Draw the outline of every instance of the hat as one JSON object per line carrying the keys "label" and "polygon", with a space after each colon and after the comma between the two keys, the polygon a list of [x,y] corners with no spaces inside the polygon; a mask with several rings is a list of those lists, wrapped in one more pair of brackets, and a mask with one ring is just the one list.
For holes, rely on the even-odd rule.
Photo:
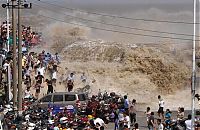
{"label": "hat", "polygon": [[88,119],[93,119],[93,116],[92,115],[88,115]]}

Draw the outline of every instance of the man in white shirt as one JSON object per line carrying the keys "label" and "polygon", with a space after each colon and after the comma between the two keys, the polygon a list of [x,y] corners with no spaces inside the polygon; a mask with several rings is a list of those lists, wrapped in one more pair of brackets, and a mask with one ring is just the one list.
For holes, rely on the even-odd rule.
{"label": "man in white shirt", "polygon": [[159,99],[158,105],[159,103],[158,116],[160,117],[162,114],[162,119],[164,119],[164,100],[160,97],[162,96],[158,95],[158,101]]}
{"label": "man in white shirt", "polygon": [[164,127],[161,121],[161,119],[157,119],[158,129],[156,130],[164,130]]}
{"label": "man in white shirt", "polygon": [[118,116],[119,120],[119,128],[117,129],[122,130],[124,126],[123,121],[124,123],[124,116],[122,112],[123,111],[120,111]]}
{"label": "man in white shirt", "polygon": [[42,76],[44,76],[45,71],[45,67],[41,66],[42,67],[38,68],[38,73],[39,71]]}
{"label": "man in white shirt", "polygon": [[73,83],[75,78],[74,73],[70,73],[70,74],[67,79],[69,81],[70,79]]}
{"label": "man in white shirt", "polygon": [[186,130],[191,130],[191,127],[192,117],[189,113],[188,118],[185,122],[186,126]]}
{"label": "man in white shirt", "polygon": [[7,68],[9,65],[8,61],[6,60],[3,66],[3,69],[6,70],[7,70]]}
{"label": "man in white shirt", "polygon": [[95,126],[97,123],[100,124],[101,127],[105,127],[103,126],[107,127],[106,126],[104,122],[101,118],[96,118],[94,121]]}
{"label": "man in white shirt", "polygon": [[125,112],[124,115],[124,126],[128,126],[129,130],[130,128],[130,118]]}

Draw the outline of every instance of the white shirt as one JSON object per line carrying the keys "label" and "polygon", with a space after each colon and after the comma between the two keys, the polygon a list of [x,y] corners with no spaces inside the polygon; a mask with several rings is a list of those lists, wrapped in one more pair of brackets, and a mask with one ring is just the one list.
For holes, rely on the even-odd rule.
{"label": "white shirt", "polygon": [[161,100],[159,100],[159,107],[163,107],[164,109],[164,102],[161,98]]}
{"label": "white shirt", "polygon": [[43,67],[41,68],[40,69],[39,67],[38,72],[40,72],[40,75],[44,76],[45,68]]}
{"label": "white shirt", "polygon": [[118,117],[119,119],[119,121],[123,121],[124,119],[124,117],[122,113],[119,113]]}
{"label": "white shirt", "polygon": [[56,125],[53,130],[59,130],[59,129]]}
{"label": "white shirt", "polygon": [[57,74],[55,70],[52,75],[52,79],[57,79]]}
{"label": "white shirt", "polygon": [[105,124],[103,120],[100,118],[96,118],[94,121],[95,126],[97,122],[98,123],[101,125],[99,126],[103,126]]}
{"label": "white shirt", "polygon": [[31,71],[30,67],[27,71],[26,69],[25,75],[31,76],[30,75]]}
{"label": "white shirt", "polygon": [[73,74],[73,76],[69,75],[68,78],[68,82],[69,80],[74,81],[75,77]]}
{"label": "white shirt", "polygon": [[128,123],[124,123],[124,125],[127,125],[129,129],[130,127],[130,118],[131,117],[127,116],[123,119]]}
{"label": "white shirt", "polygon": [[10,64],[6,63],[3,65],[3,69],[6,70],[9,65]]}
{"label": "white shirt", "polygon": [[186,120],[185,122],[186,126],[186,130],[191,130],[191,120]]}
{"label": "white shirt", "polygon": [[164,130],[164,127],[162,123],[158,125],[158,130]]}
{"label": "white shirt", "polygon": [[26,90],[25,89],[24,95],[25,93],[24,98],[29,98],[31,96],[31,92]]}

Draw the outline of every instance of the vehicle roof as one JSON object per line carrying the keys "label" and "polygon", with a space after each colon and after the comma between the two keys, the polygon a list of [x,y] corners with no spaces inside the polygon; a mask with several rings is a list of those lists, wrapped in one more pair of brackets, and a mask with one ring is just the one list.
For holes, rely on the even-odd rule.
{"label": "vehicle roof", "polygon": [[80,93],[74,92],[53,92],[55,93],[46,94],[49,95],[62,94],[86,94],[81,92]]}

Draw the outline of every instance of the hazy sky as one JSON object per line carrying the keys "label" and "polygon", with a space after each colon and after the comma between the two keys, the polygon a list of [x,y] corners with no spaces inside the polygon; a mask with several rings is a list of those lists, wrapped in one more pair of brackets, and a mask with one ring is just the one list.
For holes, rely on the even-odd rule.
{"label": "hazy sky", "polygon": [[[61,1],[69,1],[73,2],[72,1],[76,2],[77,1],[82,3],[86,2],[99,3],[106,2],[113,3],[117,2],[118,3],[124,3],[128,2],[135,3],[191,3],[194,1],[190,0],[58,0]],[[44,0],[47,1],[55,1],[53,0]],[[28,0],[30,1],[32,0]]]}
{"label": "hazy sky", "polygon": [[[160,20],[175,21],[193,22],[193,0],[39,0],[62,6],[68,8],[74,8],[90,12],[94,12],[110,14],[135,18]],[[38,7],[33,4],[33,9],[26,12],[31,12],[34,14],[38,13],[44,15],[50,16],[56,19],[62,19],[66,18],[65,14],[76,16],[103,22],[125,26],[127,26],[144,29],[148,29],[158,31],[173,32],[177,33],[192,34],[193,30],[193,25],[175,24],[159,23],[155,22],[133,21],[129,20],[117,19],[113,19],[108,17],[104,17],[96,15],[86,14],[74,11],[72,12],[69,10],[62,8],[58,6],[54,6],[43,3],[37,3],[39,4],[49,9],[50,10],[46,10],[42,8]],[[154,41],[167,40],[165,39],[153,38],[149,37],[135,36],[125,35],[114,33],[96,30],[92,30],[92,37],[105,39],[112,40],[122,41],[126,40],[139,42],[148,41]],[[73,19],[72,22],[76,22],[90,26],[93,26],[101,28],[110,28],[108,29],[123,31],[137,33],[151,35],[157,35],[173,37],[178,37],[174,35],[160,34],[158,33],[144,32],[136,30],[131,30],[120,28],[102,25],[103,24],[98,24],[81,20]],[[45,19],[53,23],[57,21],[50,19]],[[34,3],[38,0],[27,0],[29,2]],[[6,0],[0,0],[0,3],[6,2]],[[6,11],[4,9],[3,14],[6,14]],[[177,40],[174,42],[183,42]],[[190,39],[192,37],[185,37]],[[1,16],[5,18],[5,15]]]}

